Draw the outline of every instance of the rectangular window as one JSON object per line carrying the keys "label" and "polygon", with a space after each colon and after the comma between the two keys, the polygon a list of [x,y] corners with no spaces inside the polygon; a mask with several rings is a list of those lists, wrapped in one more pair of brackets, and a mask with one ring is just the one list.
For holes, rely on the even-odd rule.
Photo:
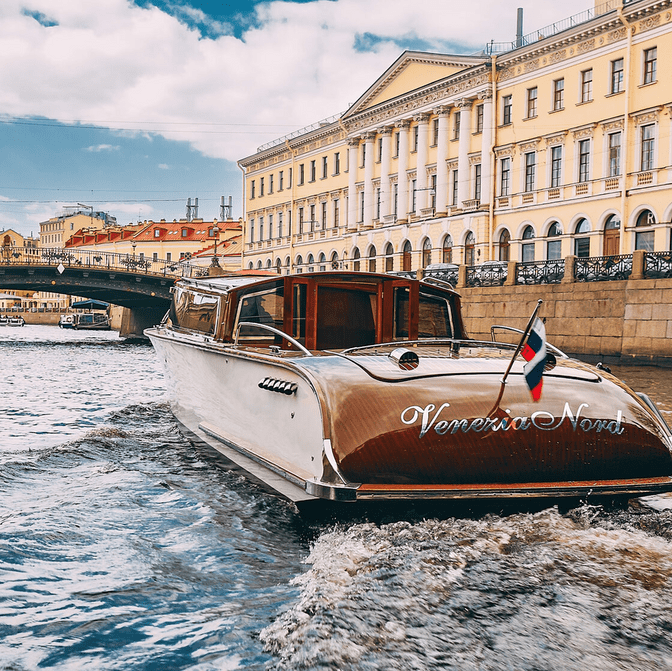
{"label": "rectangular window", "polygon": [[439,118],[434,118],[432,125],[432,146],[438,146],[439,128]]}
{"label": "rectangular window", "polygon": [[376,192],[376,214],[375,218],[378,220],[380,219],[381,203],[381,189],[377,187]]}
{"label": "rectangular window", "polygon": [[340,224],[340,216],[339,199],[335,199],[333,205],[333,213],[334,217],[333,220],[333,224],[334,228],[338,228]]}
{"label": "rectangular window", "polygon": [[609,177],[614,177],[620,175],[621,141],[621,133],[619,132],[609,134],[608,141],[608,162],[609,160],[608,173]]}
{"label": "rectangular window", "polygon": [[512,95],[507,95],[502,98],[503,119],[502,124],[504,125],[508,125],[512,123]]}
{"label": "rectangular window", "polygon": [[364,218],[364,208],[365,196],[364,191],[360,192],[360,201],[359,222],[363,222]]}
{"label": "rectangular window", "polygon": [[304,232],[304,209],[305,208],[301,207],[298,210],[298,233],[301,234]]}
{"label": "rectangular window", "polygon": [[311,160],[310,165],[310,181],[313,182],[316,180],[316,162],[315,160]]}
{"label": "rectangular window", "polygon": [[400,132],[395,132],[395,157],[399,157],[400,143]]}
{"label": "rectangular window", "polygon": [[538,90],[536,86],[531,88],[527,89],[527,118],[533,118],[537,116],[537,96]]}
{"label": "rectangular window", "polygon": [[159,229],[154,229],[154,236],[155,238],[159,238],[161,234],[161,230]]}
{"label": "rectangular window", "polygon": [[272,173],[269,177],[269,194],[272,194],[274,189],[274,176]]}
{"label": "rectangular window", "polygon": [[329,157],[325,156],[322,159],[322,177],[323,179],[327,178],[328,174],[328,158]]}
{"label": "rectangular window", "polygon": [[453,206],[457,206],[458,196],[458,171],[453,169],[452,174],[452,198],[451,202]]}
{"label": "rectangular window", "polygon": [[643,84],[648,84],[656,82],[657,53],[657,47],[644,50],[644,61]]}
{"label": "rectangular window", "polygon": [[561,184],[562,162],[562,146],[558,145],[551,148],[551,175],[550,188],[558,188]]}
{"label": "rectangular window", "polygon": [[592,91],[593,73],[592,68],[581,72],[581,81],[580,102],[583,103],[592,101]]}
{"label": "rectangular window", "polygon": [[282,191],[284,187],[284,171],[281,170],[279,173],[279,190]]}
{"label": "rectangular window", "polygon": [[534,191],[535,186],[536,164],[536,152],[530,152],[525,154],[525,186],[524,188],[525,192],[530,192]]}
{"label": "rectangular window", "polygon": [[255,221],[253,217],[251,220],[250,218],[250,242],[254,242],[255,238]]}
{"label": "rectangular window", "polygon": [[364,167],[366,162],[366,143],[362,143],[361,163],[361,167]]}
{"label": "rectangular window", "polygon": [[256,185],[255,180],[251,180],[251,186],[250,190],[251,194],[251,198],[254,199],[256,194]]}
{"label": "rectangular window", "polygon": [[510,196],[511,161],[509,157],[501,159],[500,167],[500,196]]}
{"label": "rectangular window", "polygon": [[413,129],[413,152],[417,152],[418,148],[419,134],[419,127],[417,124]]}
{"label": "rectangular window", "polygon": [[610,94],[615,94],[623,91],[624,77],[624,59],[622,58],[611,61],[610,68],[611,72],[610,83]]}
{"label": "rectangular window", "polygon": [[304,184],[305,180],[305,168],[304,164],[300,164],[299,167],[299,178],[298,185],[300,186]]}
{"label": "rectangular window", "polygon": [[172,260],[172,254],[171,252],[167,252],[166,255],[166,261],[169,262]]}
{"label": "rectangular window", "polygon": [[259,240],[263,242],[264,236],[264,221],[263,217],[259,217]]}
{"label": "rectangular window", "polygon": [[578,182],[587,182],[589,178],[590,143],[590,139],[586,139],[579,141],[579,163]]}
{"label": "rectangular window", "polygon": [[264,177],[260,178],[260,186],[259,184],[260,197],[263,197],[264,195]]}
{"label": "rectangular window", "polygon": [[398,183],[395,182],[393,185],[393,212],[395,219],[395,221],[398,213]]}
{"label": "rectangular window", "polygon": [[558,111],[564,109],[564,78],[553,80],[553,105],[552,107],[553,111]]}
{"label": "rectangular window", "polygon": [[431,178],[431,188],[430,192],[431,200],[431,208],[435,210],[436,208],[436,202],[437,180],[437,175],[432,173]]}
{"label": "rectangular window", "polygon": [[310,231],[314,231],[315,230],[317,226],[316,215],[316,207],[313,203],[310,206]]}
{"label": "rectangular window", "polygon": [[158,261],[158,252],[154,252],[152,255],[152,261],[154,262]]}
{"label": "rectangular window", "polygon": [[292,179],[293,175],[292,168],[289,168],[288,175],[288,188],[291,188],[292,186]]}
{"label": "rectangular window", "polygon": [[268,219],[268,238],[271,239],[273,238],[273,214],[269,214]]}
{"label": "rectangular window", "polygon": [[326,229],[327,221],[327,203],[328,202],[324,201],[321,204],[321,227],[322,229]]}
{"label": "rectangular window", "polygon": [[654,163],[654,124],[641,126],[641,171],[649,171],[653,169]]}
{"label": "rectangular window", "polygon": [[476,133],[482,133],[484,124],[484,105],[482,104],[476,106]]}
{"label": "rectangular window", "polygon": [[281,213],[278,213],[278,229],[277,234],[280,239],[283,235],[283,218],[284,220],[283,212],[279,212]]}
{"label": "rectangular window", "polygon": [[383,148],[383,139],[381,136],[378,140],[378,162],[382,162]]}
{"label": "rectangular window", "polygon": [[417,189],[416,191],[417,180],[413,179],[411,183],[412,191],[412,204],[411,211],[414,212],[416,211],[416,203]]}
{"label": "rectangular window", "polygon": [[453,138],[454,140],[458,140],[460,133],[460,128],[461,114],[459,111],[454,114]]}
{"label": "rectangular window", "polygon": [[481,185],[482,181],[481,168],[481,164],[476,164],[474,167],[474,199],[480,201],[481,197]]}
{"label": "rectangular window", "polygon": [[334,175],[339,175],[340,173],[340,152],[336,152],[334,155]]}

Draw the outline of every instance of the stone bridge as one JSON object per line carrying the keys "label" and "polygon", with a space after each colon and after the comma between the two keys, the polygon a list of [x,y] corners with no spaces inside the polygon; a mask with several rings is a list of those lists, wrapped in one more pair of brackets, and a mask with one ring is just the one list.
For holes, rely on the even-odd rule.
{"label": "stone bridge", "polygon": [[120,335],[124,337],[141,336],[144,329],[159,322],[169,307],[171,296],[171,288],[176,280],[195,272],[207,270],[163,260],[151,260],[131,255],[80,250],[19,248],[2,248],[0,255],[0,291],[7,289],[58,293],[96,299],[127,308],[123,314]]}

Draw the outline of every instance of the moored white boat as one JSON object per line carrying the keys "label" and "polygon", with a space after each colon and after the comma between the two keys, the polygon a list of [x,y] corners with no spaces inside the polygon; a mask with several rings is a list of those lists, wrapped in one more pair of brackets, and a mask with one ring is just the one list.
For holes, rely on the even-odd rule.
{"label": "moored white boat", "polygon": [[628,496],[672,490],[672,434],[653,404],[602,370],[568,358],[558,351],[547,357],[540,401],[533,401],[514,344],[473,341],[466,336],[460,312],[460,298],[448,285],[436,280],[421,281],[371,273],[320,273],[281,277],[237,276],[178,281],[170,313],[162,324],[146,331],[166,367],[174,414],[190,433],[211,445],[267,486],[297,503],[320,498],[345,501],[523,498],[537,497]]}

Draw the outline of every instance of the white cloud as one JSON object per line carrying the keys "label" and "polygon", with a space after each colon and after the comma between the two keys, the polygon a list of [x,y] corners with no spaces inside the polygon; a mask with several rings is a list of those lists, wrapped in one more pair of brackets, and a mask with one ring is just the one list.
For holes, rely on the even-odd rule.
{"label": "white cloud", "polygon": [[103,144],[99,144],[97,145],[93,145],[85,148],[85,151],[97,153],[105,151],[118,151],[121,147],[117,145]]}
{"label": "white cloud", "polygon": [[158,165],[158,168],[164,170],[169,170],[170,168],[170,166],[166,164],[163,163]]}
{"label": "white cloud", "polygon": [[[399,44],[420,41],[433,51],[445,51],[450,43],[464,45],[463,52],[476,51],[490,41],[514,40],[518,0],[483,0],[475,4],[429,0],[417,4],[401,0],[321,0],[309,3],[273,2],[257,5],[258,23],[237,40],[224,24],[210,25],[210,34],[219,34],[216,38],[205,37],[157,8],[142,9],[124,0],[27,0],[3,0],[0,4],[0,115],[39,116],[70,122],[78,120],[112,128],[148,133],[156,130],[169,139],[187,141],[204,155],[235,160],[254,152],[258,145],[345,109],[401,54]],[[559,9],[557,3],[535,2],[526,10],[525,33],[591,7],[589,0],[569,0]],[[355,47],[356,37],[365,34],[375,35],[373,51],[358,52]],[[190,14],[206,26],[209,20],[196,9]]]}

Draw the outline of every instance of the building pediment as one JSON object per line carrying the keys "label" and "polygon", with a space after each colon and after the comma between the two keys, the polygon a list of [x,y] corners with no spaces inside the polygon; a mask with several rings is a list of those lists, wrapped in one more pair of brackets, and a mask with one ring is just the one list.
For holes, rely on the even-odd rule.
{"label": "building pediment", "polygon": [[344,114],[343,119],[347,119],[384,102],[392,100],[422,87],[450,76],[475,65],[482,63],[484,59],[480,57],[438,54],[433,54],[411,51],[406,51],[380,77]]}

